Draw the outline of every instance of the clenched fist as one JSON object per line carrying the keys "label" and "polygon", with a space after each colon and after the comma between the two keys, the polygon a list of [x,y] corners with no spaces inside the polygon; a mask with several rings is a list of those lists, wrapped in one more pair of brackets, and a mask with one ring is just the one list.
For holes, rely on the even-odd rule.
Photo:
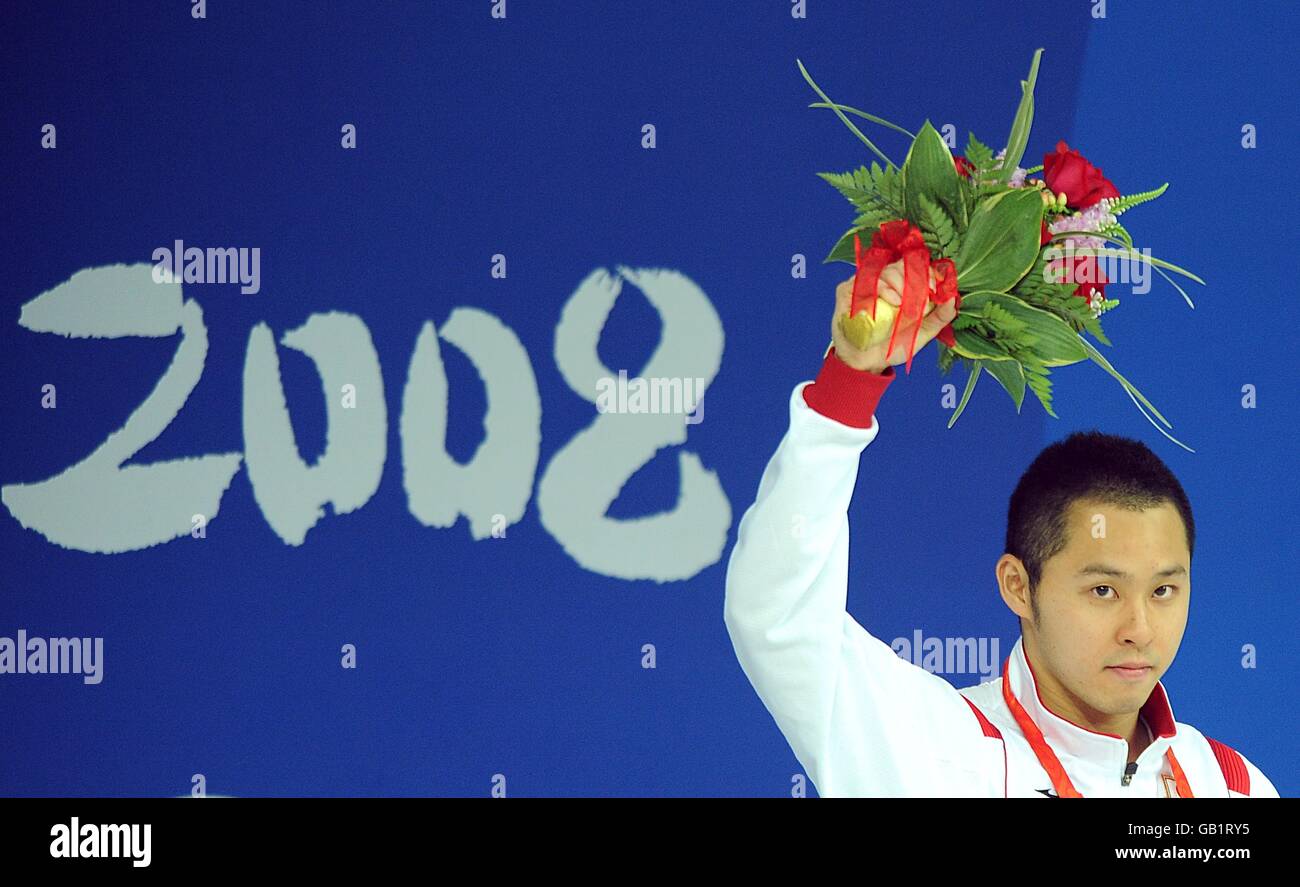
{"label": "clenched fist", "polygon": [[[853,276],[837,285],[834,312],[832,318],[832,343],[839,359],[853,368],[881,374],[888,366],[902,364],[907,360],[907,349],[917,322],[902,322],[894,338],[893,352],[886,354],[890,336],[888,332],[901,305],[903,280],[902,259],[885,266],[880,274],[877,292],[876,316],[873,322],[868,311],[860,311],[861,318],[851,322],[866,323],[873,331],[869,345],[862,350],[851,343],[842,326],[847,320],[852,300]],[[928,299],[916,338],[914,352],[918,352],[956,316],[957,310],[954,299],[937,304]],[[930,268],[930,290],[933,295],[936,280],[935,271]]]}

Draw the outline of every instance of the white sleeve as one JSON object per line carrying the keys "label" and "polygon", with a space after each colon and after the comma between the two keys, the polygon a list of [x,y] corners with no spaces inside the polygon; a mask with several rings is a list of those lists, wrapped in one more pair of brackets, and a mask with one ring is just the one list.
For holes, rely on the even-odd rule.
{"label": "white sleeve", "polygon": [[[847,512],[857,478],[860,454],[879,432],[878,419],[867,430],[848,426],[812,410],[801,395],[806,381],[796,386],[790,399],[790,426],[763,472],[756,499],[742,517],[727,568],[724,619],[740,665],[821,796],[1002,796],[1004,785],[1004,750],[997,740],[986,739],[968,703],[947,681],[899,657],[890,646],[868,633],[846,610],[849,533]],[[862,555],[885,566],[889,555],[886,535],[876,535]],[[875,594],[906,594],[906,588],[876,587]]]}
{"label": "white sleeve", "polygon": [[1242,760],[1250,777],[1250,792],[1248,797],[1255,798],[1280,798],[1278,791],[1268,778],[1250,761],[1242,754]]}

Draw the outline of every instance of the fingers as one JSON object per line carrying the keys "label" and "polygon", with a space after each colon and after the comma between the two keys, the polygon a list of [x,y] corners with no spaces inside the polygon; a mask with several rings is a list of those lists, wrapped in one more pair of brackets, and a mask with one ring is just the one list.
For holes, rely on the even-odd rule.
{"label": "fingers", "polygon": [[[915,352],[919,352],[927,344],[956,316],[955,303],[950,300],[942,303],[927,302],[927,313],[919,320],[920,330],[916,333]],[[899,327],[894,337],[895,346],[887,359],[889,363],[896,364],[906,360],[908,346],[918,325],[917,321],[904,322],[900,320]]]}
{"label": "fingers", "polygon": [[[901,307],[904,276],[902,261],[898,260],[882,269],[878,279],[877,296],[895,307]],[[852,301],[852,292],[856,275],[840,283],[836,291],[836,314],[847,314]],[[929,274],[931,284],[930,293],[934,294],[937,278],[932,267]],[[935,309],[936,303],[927,301],[926,312],[928,313]],[[949,322],[955,314],[955,309],[947,318],[943,323]],[[951,301],[943,304],[952,306]]]}
{"label": "fingers", "polygon": [[881,272],[879,277],[878,296],[896,307],[901,305],[901,295],[904,279],[902,261],[898,260],[886,266]]}
{"label": "fingers", "polygon": [[[902,292],[904,285],[904,276],[903,263],[901,259],[888,265],[881,271],[878,292],[881,297],[895,306],[900,306],[902,302]],[[930,284],[929,290],[932,295],[935,291],[938,279],[932,265],[928,270]]]}
{"label": "fingers", "polygon": [[[916,332],[915,350],[919,351],[924,346],[955,318],[957,311],[955,299],[939,303],[927,298],[922,318],[916,321],[898,318],[899,327],[894,335],[895,348],[886,359],[891,364],[900,363],[906,359],[908,346]],[[882,268],[877,288],[877,296],[898,309],[902,303],[902,288],[904,283],[903,262],[899,260]],[[832,320],[832,330],[833,338],[838,332],[839,319],[849,314],[851,303],[856,274],[836,285],[835,315]],[[930,292],[934,293],[937,277],[932,266],[929,273],[931,283]]]}
{"label": "fingers", "polygon": [[937,336],[940,331],[954,318],[956,313],[953,301],[952,300],[940,304],[921,321],[921,328],[917,338],[917,345],[918,349]]}
{"label": "fingers", "polygon": [[850,278],[840,283],[836,289],[835,312],[836,316],[848,313],[851,302],[854,277]]}
{"label": "fingers", "polygon": [[[881,273],[877,288],[878,297],[898,308],[901,304],[901,288],[902,284],[901,267],[891,270],[892,266],[887,266]],[[848,314],[852,302],[852,293],[856,275],[837,285],[836,294],[836,314]]]}
{"label": "fingers", "polygon": [[955,319],[957,314],[956,301],[951,299],[937,304],[934,313],[930,316],[939,323],[940,328]]}

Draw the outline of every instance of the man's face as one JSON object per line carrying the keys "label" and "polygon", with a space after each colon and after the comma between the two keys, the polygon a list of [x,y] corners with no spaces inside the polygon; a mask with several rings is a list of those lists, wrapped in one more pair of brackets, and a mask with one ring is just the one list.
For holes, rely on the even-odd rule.
{"label": "man's face", "polygon": [[[1170,502],[1138,512],[1090,500],[1075,500],[1067,514],[1067,546],[1044,564],[1036,596],[1039,621],[1032,631],[1035,674],[1048,707],[1074,721],[1076,715],[1098,726],[1139,710],[1174,659],[1186,626],[1190,593],[1190,557],[1182,518]],[[1110,667],[1133,662],[1149,664],[1147,671],[1127,674]]]}

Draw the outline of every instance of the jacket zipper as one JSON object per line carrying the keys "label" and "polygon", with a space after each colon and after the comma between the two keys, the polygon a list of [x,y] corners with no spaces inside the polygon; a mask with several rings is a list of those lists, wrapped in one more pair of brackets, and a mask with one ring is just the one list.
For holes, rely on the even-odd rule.
{"label": "jacket zipper", "polygon": [[1135,773],[1136,774],[1138,766],[1136,761],[1127,764],[1121,778],[1121,786],[1129,786]]}

